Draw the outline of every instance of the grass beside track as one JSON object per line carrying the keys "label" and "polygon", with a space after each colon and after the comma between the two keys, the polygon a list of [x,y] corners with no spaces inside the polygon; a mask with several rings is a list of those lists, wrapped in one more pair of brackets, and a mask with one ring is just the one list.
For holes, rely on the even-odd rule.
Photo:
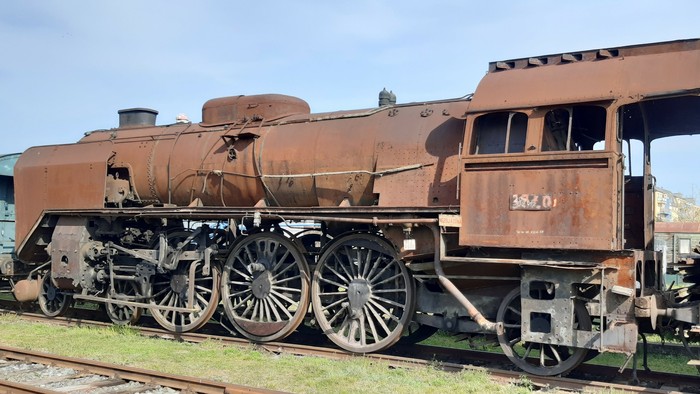
{"label": "grass beside track", "polygon": [[299,393],[444,393],[449,392],[472,393],[531,393],[527,378],[516,384],[505,385],[492,382],[487,373],[478,371],[467,371],[459,373],[446,373],[434,367],[404,369],[391,367],[384,363],[360,357],[349,360],[338,361],[314,357],[301,357],[271,353],[251,347],[245,348],[226,346],[214,339],[200,344],[185,343],[156,338],[144,338],[130,328],[113,327],[109,328],[64,327],[47,324],[26,322],[13,315],[0,315],[0,341],[3,345],[75,357],[138,367],[170,373],[276,390]]}
{"label": "grass beside track", "polygon": [[[650,351],[648,355],[648,367],[653,371],[681,374],[696,376],[699,370],[694,366],[687,364],[690,358],[689,355],[682,349],[677,347],[672,350],[655,352]],[[427,345],[454,348],[467,349],[474,349],[492,352],[497,352],[501,353],[501,349],[497,342],[479,343],[478,339],[472,348],[467,341],[455,341],[455,337],[440,331],[421,343]],[[627,356],[623,354],[608,353],[604,353],[597,356],[588,362],[594,364],[620,367],[626,363]],[[642,357],[641,346],[639,346],[637,367],[642,370]],[[656,335],[649,335],[649,339],[650,343],[660,343],[661,339]],[[632,368],[631,360],[627,367]]]}

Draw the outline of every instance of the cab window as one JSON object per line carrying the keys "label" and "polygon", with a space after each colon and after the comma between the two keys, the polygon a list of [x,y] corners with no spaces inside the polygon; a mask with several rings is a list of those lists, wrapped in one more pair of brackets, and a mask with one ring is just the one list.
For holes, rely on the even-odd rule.
{"label": "cab window", "polygon": [[524,152],[528,118],[524,113],[514,112],[500,112],[482,115],[475,120],[474,129],[475,140],[472,149],[472,154],[487,154],[510,153]]}
{"label": "cab window", "polygon": [[555,108],[545,113],[542,146],[542,151],[580,151],[604,149],[606,111],[602,107],[586,105]]}

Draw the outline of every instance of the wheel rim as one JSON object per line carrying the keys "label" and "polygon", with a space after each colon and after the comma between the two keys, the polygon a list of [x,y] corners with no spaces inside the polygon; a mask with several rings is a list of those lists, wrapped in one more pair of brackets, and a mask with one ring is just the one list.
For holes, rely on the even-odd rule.
{"label": "wheel rim", "polygon": [[[589,349],[521,341],[521,313],[520,288],[518,287],[510,292],[501,304],[497,316],[497,321],[504,324],[504,332],[498,335],[500,345],[507,357],[519,368],[526,372],[543,376],[551,376],[566,373],[580,364],[587,356]],[[590,329],[591,325],[590,318],[583,304],[574,302],[574,328]]]}
{"label": "wheel rim", "polygon": [[[219,299],[219,292],[220,270],[215,264],[210,264],[210,275],[204,275],[204,262],[196,261],[188,265],[184,265],[176,270],[166,274],[156,275],[152,287],[152,296],[151,303],[157,307],[151,309],[152,316],[162,327],[171,332],[188,332],[200,328],[209,321],[216,309]],[[193,284],[193,307],[196,312],[182,312],[156,308],[159,306],[188,308],[190,288]],[[190,273],[194,269],[194,284],[190,282]]]}
{"label": "wheel rim", "polygon": [[353,234],[334,241],[322,255],[314,273],[312,289],[313,310],[317,321],[322,330],[335,344],[348,351],[359,353],[375,352],[390,346],[399,340],[413,313],[414,307],[414,292],[413,281],[403,263],[396,259],[395,252],[386,241],[376,235],[364,234]]}
{"label": "wheel rim", "polygon": [[279,234],[267,232],[249,236],[237,245],[228,257],[222,276],[222,297],[225,311],[230,321],[240,333],[251,340],[263,342],[282,339],[290,334],[301,324],[308,309],[309,299],[309,271],[305,258],[293,242]]}
{"label": "wheel rim", "polygon": [[71,297],[70,295],[63,292],[56,288],[52,282],[50,272],[43,276],[39,298],[39,305],[42,312],[49,317],[57,317],[63,315],[68,309],[70,305]]}
{"label": "wheel rim", "polygon": [[[111,321],[115,324],[120,325],[131,325],[136,324],[142,315],[143,309],[138,307],[117,304],[106,302],[106,312]],[[136,284],[132,281],[118,280],[114,280],[114,290],[110,297],[111,298],[119,300],[125,300],[132,299],[140,293]]]}

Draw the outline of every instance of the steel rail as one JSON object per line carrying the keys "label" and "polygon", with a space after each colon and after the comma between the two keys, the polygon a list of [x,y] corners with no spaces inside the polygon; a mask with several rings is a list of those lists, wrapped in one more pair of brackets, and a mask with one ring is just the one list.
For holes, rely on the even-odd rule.
{"label": "steel rail", "polygon": [[[15,348],[0,345],[0,357],[10,360],[15,360],[59,367],[69,368],[94,374],[152,385],[158,385],[188,392],[201,393],[258,393],[263,394],[280,393],[276,391],[213,381],[198,378],[181,376],[132,367],[106,363],[94,360],[86,360]],[[25,383],[19,384],[12,382],[0,381],[0,386],[4,385],[7,389],[33,393],[55,393],[60,391],[31,386]]]}
{"label": "steel rail", "polygon": [[[583,379],[556,377],[543,377],[525,374],[521,371],[514,371],[491,367],[482,367],[456,362],[439,361],[455,358],[455,349],[444,348],[422,345],[413,345],[405,347],[395,346],[387,352],[358,355],[338,349],[282,342],[273,342],[258,344],[252,344],[246,339],[199,333],[171,333],[161,329],[136,326],[132,329],[139,331],[142,335],[198,343],[213,339],[220,341],[226,345],[261,349],[274,354],[287,354],[301,356],[315,356],[338,360],[360,357],[381,361],[394,368],[408,368],[432,366],[449,372],[472,371],[486,372],[493,379],[505,384],[522,382],[524,376],[531,385],[541,388],[556,388],[581,391],[592,388],[596,389],[615,390],[634,393],[675,393],[672,387],[656,389],[655,388],[592,380],[588,377]],[[496,364],[501,365],[510,363],[503,354],[476,351],[458,350],[461,354],[457,359],[471,362],[482,361],[491,365]],[[109,323],[88,321],[80,319],[60,318],[47,318],[41,314],[25,314],[21,316],[40,321],[46,321],[66,325],[78,324],[106,327],[113,325]],[[648,373],[639,372],[641,378],[646,373],[656,381],[665,381],[688,385],[687,381],[696,386],[700,386],[700,378],[694,377],[656,372]],[[576,369],[597,376],[617,376],[621,378],[627,378],[629,374],[618,374],[617,368],[583,364]]]}

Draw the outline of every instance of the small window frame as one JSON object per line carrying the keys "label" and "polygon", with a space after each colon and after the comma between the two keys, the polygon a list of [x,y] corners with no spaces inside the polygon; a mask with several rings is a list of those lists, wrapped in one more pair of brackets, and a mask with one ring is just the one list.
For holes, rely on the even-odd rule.
{"label": "small window frame", "polygon": [[[527,113],[519,111],[499,111],[480,114],[475,117],[472,121],[472,142],[470,152],[473,155],[496,154],[507,154],[524,153],[529,129],[529,117]],[[498,152],[482,152],[481,137],[483,133],[494,133],[502,130],[484,128],[480,128],[480,122],[489,121],[503,115],[507,114],[505,133],[502,150]],[[514,121],[524,121],[524,135],[522,139],[522,146],[518,146],[519,150],[513,150],[512,144],[513,132],[513,128]],[[515,119],[521,115],[524,119]]]}

